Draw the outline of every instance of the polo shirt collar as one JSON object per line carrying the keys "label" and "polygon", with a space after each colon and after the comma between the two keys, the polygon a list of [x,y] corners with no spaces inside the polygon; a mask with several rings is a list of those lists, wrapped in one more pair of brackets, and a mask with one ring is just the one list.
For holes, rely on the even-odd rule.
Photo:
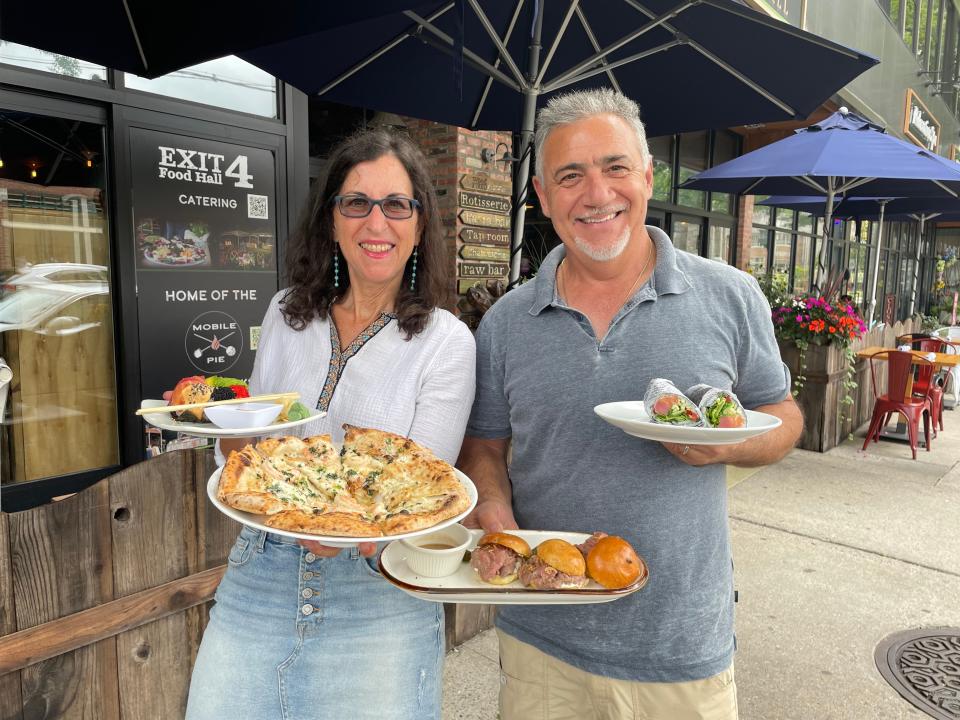
{"label": "polo shirt collar", "polygon": [[[645,288],[652,286],[653,298],[662,295],[684,293],[692,287],[686,275],[677,265],[677,252],[669,236],[656,226],[645,226],[657,250],[657,262],[653,273]],[[541,264],[534,280],[535,286],[534,298],[529,311],[530,315],[537,315],[554,303],[556,296],[556,270],[566,253],[566,248],[562,243],[550,252]],[[640,297],[647,298],[642,292]]]}

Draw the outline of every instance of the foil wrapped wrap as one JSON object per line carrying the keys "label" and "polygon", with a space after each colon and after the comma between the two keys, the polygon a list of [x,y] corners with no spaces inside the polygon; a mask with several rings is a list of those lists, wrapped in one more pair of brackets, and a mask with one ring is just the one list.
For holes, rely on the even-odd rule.
{"label": "foil wrapped wrap", "polygon": [[702,415],[697,405],[670,381],[663,378],[654,378],[649,383],[644,396],[644,406],[653,422],[683,426],[702,426],[704,423]]}
{"label": "foil wrapped wrap", "polygon": [[688,389],[686,394],[698,407],[706,427],[719,428],[741,428],[747,426],[747,418],[743,407],[736,395],[730,391],[703,384],[697,384]]}

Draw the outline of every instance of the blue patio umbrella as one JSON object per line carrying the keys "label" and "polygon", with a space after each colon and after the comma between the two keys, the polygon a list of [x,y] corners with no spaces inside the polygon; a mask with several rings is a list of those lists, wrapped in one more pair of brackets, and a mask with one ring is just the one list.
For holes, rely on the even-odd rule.
{"label": "blue patio umbrella", "polygon": [[87,0],[46,0],[39,2],[10,0],[0,3],[0,39],[24,45],[152,78],[199,63],[259,46],[364,20],[370,17],[420,5],[416,0],[377,0],[373,2],[304,2],[300,0],[274,0],[267,5],[257,0]]}
{"label": "blue patio umbrella", "polygon": [[[954,221],[960,219],[960,197],[904,197],[898,198],[854,197],[842,199],[835,207],[832,217],[879,220],[878,239],[878,249],[882,245],[883,220],[913,220],[919,222],[919,234],[922,241],[925,222],[935,219]],[[826,215],[826,198],[814,196],[771,196],[757,203],[761,205],[782,207],[822,216]],[[913,315],[916,290],[919,279],[919,264],[922,244],[918,241],[915,262],[909,314]],[[879,264],[879,252],[874,260],[872,291],[867,320],[872,320],[876,304],[876,288]]]}
{"label": "blue patio umbrella", "polygon": [[520,134],[514,180],[512,278],[517,278],[536,108],[557,92],[606,86],[621,91],[640,102],[648,133],[653,136],[690,130],[805,117],[826,98],[876,63],[876,59],[807,33],[731,0],[436,0],[428,7],[376,18],[352,28],[320,33],[241,54],[244,58],[310,94],[333,101],[438,121],[473,129],[511,130]]}
{"label": "blue patio umbrella", "polygon": [[818,254],[814,286],[819,287],[826,270],[826,234],[837,196],[854,197],[956,197],[960,196],[960,166],[936,154],[888,134],[882,127],[842,108],[819,123],[797,130],[793,135],[700,173],[682,184],[683,188],[731,193],[781,195],[817,194],[825,197],[825,235]]}

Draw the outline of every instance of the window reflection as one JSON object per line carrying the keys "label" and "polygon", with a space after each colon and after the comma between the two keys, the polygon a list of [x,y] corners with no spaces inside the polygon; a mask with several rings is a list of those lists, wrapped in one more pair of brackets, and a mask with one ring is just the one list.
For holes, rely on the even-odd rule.
{"label": "window reflection", "polygon": [[698,220],[691,218],[674,217],[671,237],[676,248],[696,255],[700,255],[700,242],[702,231],[702,223]]}
{"label": "window reflection", "polygon": [[124,81],[128,88],[269,117],[277,117],[276,81],[272,76],[253,65],[235,56],[228,56],[196,65],[151,80],[127,73]]}
{"label": "window reflection", "polygon": [[0,62],[25,68],[35,70],[87,80],[105,82],[107,78],[107,72],[105,67],[74,58],[6,41],[0,41]]}
{"label": "window reflection", "polygon": [[[6,367],[0,364],[0,480],[3,484],[45,479],[119,464],[113,310],[110,288],[110,246],[103,188],[103,127],[37,115],[0,112],[4,133],[4,173],[0,180],[0,358]],[[30,178],[29,165],[39,168],[36,178]]]}

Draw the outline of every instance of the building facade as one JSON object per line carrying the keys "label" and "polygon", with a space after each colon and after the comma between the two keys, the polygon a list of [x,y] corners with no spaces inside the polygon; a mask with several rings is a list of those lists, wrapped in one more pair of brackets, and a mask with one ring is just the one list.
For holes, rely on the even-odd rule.
{"label": "building facade", "polygon": [[[146,428],[134,412],[144,398],[156,398],[182,376],[197,374],[246,377],[252,367],[262,315],[270,296],[281,286],[286,240],[335,141],[361,126],[403,126],[427,153],[440,197],[457,302],[462,319],[474,326],[486,299],[467,291],[479,285],[496,293],[506,281],[509,266],[513,149],[510,133],[478,132],[311,99],[236,58],[225,58],[150,80],[0,41],[0,385],[4,421],[0,433],[0,495],[4,509],[20,509],[75,491],[180,440]],[[844,105],[900,136],[950,158],[960,154],[959,0],[748,0],[750,5],[778,19],[878,56],[882,63],[851,83],[804,122],[750,125],[650,138],[655,180],[648,221],[665,229],[679,248],[762,275],[775,275],[797,294],[809,289],[823,222],[811,214],[757,205],[756,198],[678,189],[689,176],[780,138]],[[929,225],[921,238],[917,222],[902,217],[886,225],[881,247],[876,222],[840,219],[831,227],[830,252],[835,265],[851,271],[843,288],[863,308],[875,292],[888,321],[929,307],[938,289],[936,256],[960,234],[956,228]],[[521,276],[528,279],[558,240],[532,193],[527,199]]]}

